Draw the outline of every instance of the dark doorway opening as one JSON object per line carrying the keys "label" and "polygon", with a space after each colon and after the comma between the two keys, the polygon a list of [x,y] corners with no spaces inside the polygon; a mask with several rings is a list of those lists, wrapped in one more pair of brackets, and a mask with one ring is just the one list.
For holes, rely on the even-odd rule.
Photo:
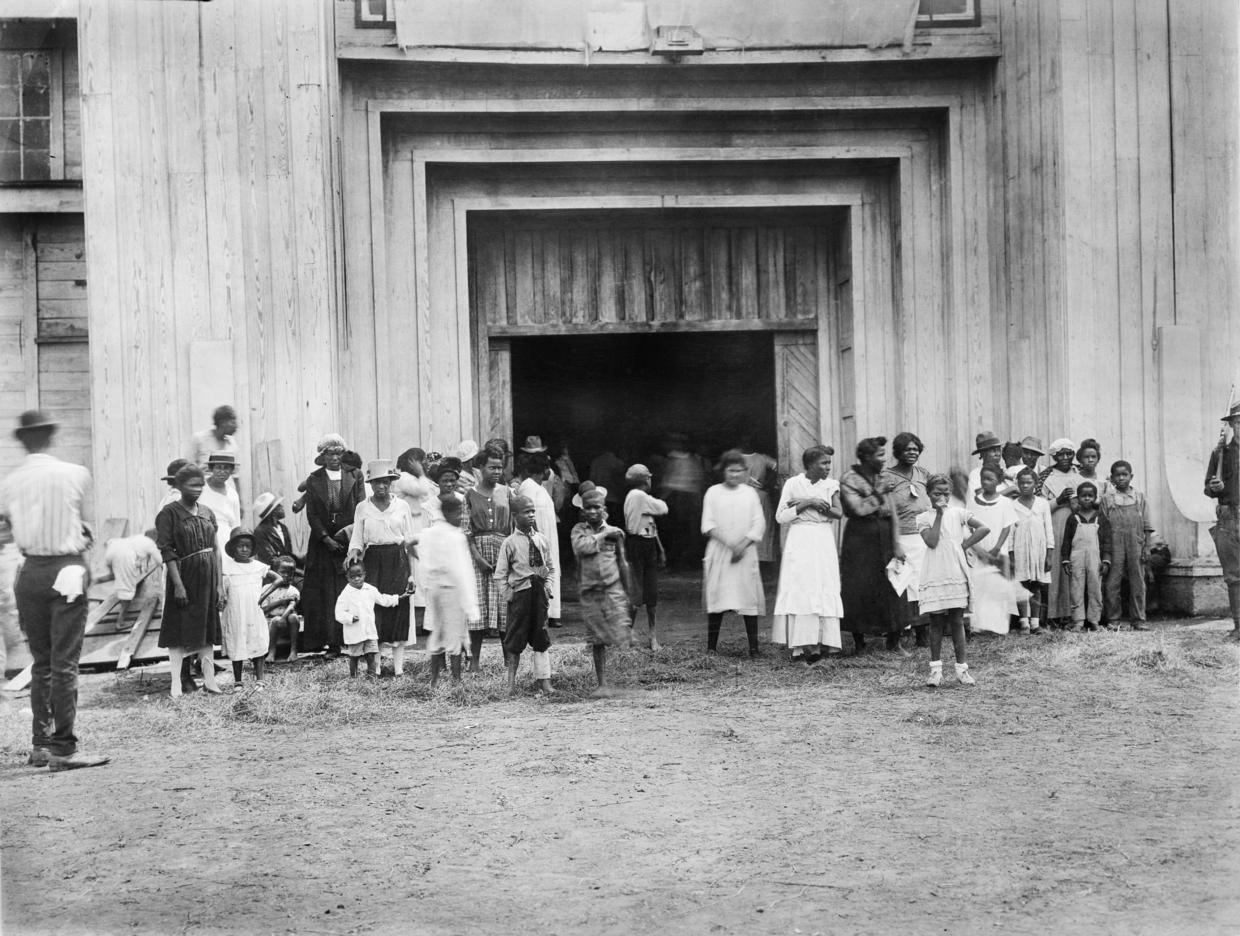
{"label": "dark doorway opening", "polygon": [[688,333],[514,338],[511,359],[514,437],[519,440],[536,433],[553,449],[566,440],[583,478],[591,459],[609,449],[628,465],[661,452],[663,438],[674,431],[688,435],[692,449],[714,463],[720,453],[747,441],[760,452],[776,452],[776,425],[773,339],[770,332]]}

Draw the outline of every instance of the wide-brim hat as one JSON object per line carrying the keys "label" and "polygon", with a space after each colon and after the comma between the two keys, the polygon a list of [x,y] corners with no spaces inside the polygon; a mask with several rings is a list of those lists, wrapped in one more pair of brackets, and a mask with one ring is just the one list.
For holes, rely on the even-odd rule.
{"label": "wide-brim hat", "polygon": [[1040,455],[1046,455],[1045,448],[1040,438],[1032,436],[1027,436],[1020,440],[1019,444],[1022,449],[1034,452]]}
{"label": "wide-brim hat", "polygon": [[14,435],[20,439],[26,433],[59,428],[59,423],[50,419],[42,412],[38,410],[29,410],[22,413],[19,418],[19,425],[14,431]]}
{"label": "wide-brim hat", "polygon": [[992,432],[981,432],[976,435],[975,442],[975,448],[971,454],[977,455],[986,450],[996,448],[1001,448],[1003,444],[996,434]]}
{"label": "wide-brim hat", "polygon": [[208,457],[207,466],[218,465],[226,465],[233,468],[237,468],[237,460],[235,455],[230,452],[214,452]]}
{"label": "wide-brim hat", "polygon": [[269,492],[264,492],[255,499],[253,506],[253,512],[257,521],[262,521],[275,510],[274,509],[282,503],[282,498],[275,495]]}
{"label": "wide-brim hat", "polygon": [[577,493],[573,497],[571,501],[572,505],[579,509],[583,509],[585,496],[592,493],[600,494],[606,500],[607,490],[605,487],[598,486],[589,481],[583,481],[580,486]]}
{"label": "wide-brim hat", "polygon": [[254,535],[250,529],[246,527],[240,526],[232,530],[224,547],[224,550],[229,557],[236,559],[235,550],[235,546],[237,542],[243,539],[249,539],[252,546],[256,545],[256,541]]}
{"label": "wide-brim hat", "polygon": [[166,474],[160,480],[167,482],[173,482],[177,473],[181,468],[188,464],[188,460],[183,458],[178,458],[170,462],[166,469]]}
{"label": "wide-brim hat", "polygon": [[526,437],[523,445],[521,451],[527,453],[540,453],[546,451],[546,447],[543,443],[540,436],[536,435],[531,435]]}
{"label": "wide-brim hat", "polygon": [[1235,418],[1240,417],[1240,401],[1231,406],[1227,415],[1221,417],[1221,421],[1227,422]]}
{"label": "wide-brim hat", "polygon": [[394,480],[400,477],[399,473],[394,468],[391,459],[376,459],[368,462],[365,481],[369,483],[382,480]]}

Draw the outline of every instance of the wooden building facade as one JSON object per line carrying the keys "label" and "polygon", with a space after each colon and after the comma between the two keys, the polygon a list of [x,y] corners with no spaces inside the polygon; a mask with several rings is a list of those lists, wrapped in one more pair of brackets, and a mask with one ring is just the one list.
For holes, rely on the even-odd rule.
{"label": "wooden building facade", "polygon": [[[364,457],[392,457],[411,444],[447,450],[460,440],[563,431],[528,414],[551,411],[575,433],[659,433],[676,423],[758,433],[792,473],[806,444],[828,440],[846,463],[857,437],[913,430],[925,440],[927,465],[966,464],[975,432],[1099,438],[1105,461],[1128,457],[1176,556],[1182,606],[1197,609],[1214,572],[1201,474],[1240,360],[1237,268],[1237,12],[1231,0],[788,1],[777,15],[734,0],[563,0],[437,4],[424,0],[63,1],[58,22],[74,29],[81,113],[79,214],[85,256],[55,247],[47,262],[85,263],[85,277],[43,282],[27,245],[67,243],[31,234],[50,219],[14,196],[0,221],[0,329],[19,338],[22,374],[43,373],[44,319],[65,319],[84,278],[92,459],[102,515],[146,522],[161,492],[155,479],[220,401],[239,406],[247,488],[293,492],[323,431],[339,430]],[[9,415],[40,398],[7,367],[0,398]],[[624,395],[616,358],[663,396]],[[559,392],[536,378],[554,366]],[[652,354],[663,366],[632,370]],[[28,200],[39,186],[12,187]]]}

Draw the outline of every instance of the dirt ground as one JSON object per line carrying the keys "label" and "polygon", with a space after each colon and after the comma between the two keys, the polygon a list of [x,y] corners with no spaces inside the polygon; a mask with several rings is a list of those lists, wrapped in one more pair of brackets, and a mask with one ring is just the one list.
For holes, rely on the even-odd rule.
{"label": "dirt ground", "polygon": [[592,933],[730,934],[775,933],[1240,933],[1240,838],[1236,775],[1240,754],[1236,645],[1224,641],[1223,624],[1160,623],[1152,632],[975,639],[970,646],[978,686],[959,688],[949,675],[939,691],[923,687],[926,656],[877,653],[796,667],[771,648],[758,662],[743,657],[739,621],[725,624],[725,653],[707,659],[688,588],[676,597],[672,646],[660,656],[628,650],[614,661],[624,697],[592,701],[589,658],[569,628],[556,639],[556,695],[504,697],[498,648],[488,643],[485,674],[460,689],[429,694],[423,657],[404,680],[348,681],[343,662],[277,668],[267,692],[168,700],[166,668],[84,678],[80,719],[85,750],[113,754],[109,767],[54,775],[22,766],[30,727],[24,698],[0,700],[0,893],[5,933]]}

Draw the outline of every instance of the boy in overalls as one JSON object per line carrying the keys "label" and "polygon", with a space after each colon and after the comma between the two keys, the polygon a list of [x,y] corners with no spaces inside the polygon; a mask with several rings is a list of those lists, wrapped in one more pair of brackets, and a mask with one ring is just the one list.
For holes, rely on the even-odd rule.
{"label": "boy in overalls", "polygon": [[1102,610],[1102,580],[1111,566],[1111,539],[1109,523],[1106,516],[1097,508],[1097,488],[1092,482],[1084,481],[1076,487],[1077,507],[1066,523],[1061,553],[1064,572],[1070,577],[1072,630],[1097,630]]}
{"label": "boy in overalls", "polygon": [[1145,495],[1131,486],[1133,471],[1129,462],[1120,460],[1113,463],[1110,474],[1111,488],[1102,496],[1100,510],[1109,522],[1112,548],[1112,561],[1105,579],[1105,605],[1108,628],[1116,628],[1122,621],[1121,588],[1125,576],[1129,584],[1129,598],[1133,630],[1147,630],[1146,620],[1145,550],[1149,535],[1154,532],[1149,523]]}

